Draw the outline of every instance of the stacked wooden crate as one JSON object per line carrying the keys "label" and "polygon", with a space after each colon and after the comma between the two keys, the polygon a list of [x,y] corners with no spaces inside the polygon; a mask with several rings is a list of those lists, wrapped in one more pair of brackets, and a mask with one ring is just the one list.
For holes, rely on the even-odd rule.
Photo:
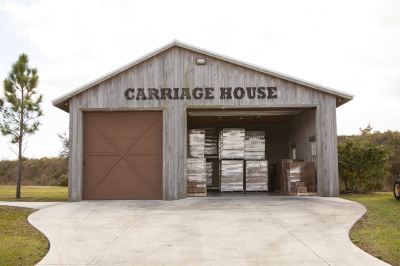
{"label": "stacked wooden crate", "polygon": [[206,196],[207,192],[207,188],[206,183],[207,183],[206,174],[206,159],[204,158],[205,138],[205,129],[190,129],[188,135],[188,152],[189,158],[187,158],[187,196]]}
{"label": "stacked wooden crate", "polygon": [[220,166],[221,170],[221,188],[220,188],[222,192],[231,191],[229,192],[239,191],[243,191],[243,160],[221,160]]}
{"label": "stacked wooden crate", "polygon": [[268,161],[266,160],[246,160],[246,191],[268,191]]}
{"label": "stacked wooden crate", "polygon": [[220,130],[219,137],[219,155],[220,159],[243,159],[244,157],[245,134],[245,128],[225,128]]}
{"label": "stacked wooden crate", "polygon": [[288,164],[288,168],[286,169],[287,173],[287,178],[288,192],[292,194],[293,194],[297,193],[296,188],[297,190],[296,183],[302,181],[301,176],[301,172],[304,162],[289,162]]}
{"label": "stacked wooden crate", "polygon": [[315,162],[310,162],[296,161],[289,159],[281,160],[280,168],[278,170],[280,173],[280,179],[283,183],[283,187],[281,183],[279,191],[284,192],[288,192],[293,195],[315,195],[317,191],[316,175]]}
{"label": "stacked wooden crate", "polygon": [[265,131],[257,130],[246,130],[245,135],[245,160],[246,172],[246,191],[268,191],[268,162],[265,158]]}
{"label": "stacked wooden crate", "polygon": [[243,128],[224,128],[220,130],[207,128],[205,129],[193,129],[189,130],[188,139],[188,195],[197,196],[206,195],[208,186],[211,189],[220,189],[220,191],[268,191],[268,162],[265,158],[265,131],[259,130],[251,130],[247,131]]}
{"label": "stacked wooden crate", "polygon": [[205,138],[204,155],[207,156],[214,156],[218,155],[218,130],[213,128],[206,128],[205,131]]}
{"label": "stacked wooden crate", "polygon": [[205,150],[205,130],[203,129],[190,129],[188,135],[188,157],[191,158],[204,158]]}
{"label": "stacked wooden crate", "polygon": [[212,181],[213,173],[213,166],[211,161],[206,161],[206,183],[207,187],[210,186],[212,186],[213,180]]}
{"label": "stacked wooden crate", "polygon": [[207,188],[215,190],[219,188],[219,178],[218,155],[218,129],[210,128],[205,128],[205,145],[204,152],[206,160]]}
{"label": "stacked wooden crate", "polygon": [[187,161],[187,196],[206,196],[207,194],[206,181],[206,162],[205,158],[188,158]]}
{"label": "stacked wooden crate", "polygon": [[308,195],[308,189],[306,185],[305,186],[305,182],[301,181],[297,182],[296,183],[296,195],[300,196],[304,196]]}
{"label": "stacked wooden crate", "polygon": [[264,131],[245,130],[245,144],[244,148],[245,158],[246,160],[251,159],[265,159],[265,131]]}
{"label": "stacked wooden crate", "polygon": [[220,130],[219,139],[219,158],[221,159],[220,164],[221,191],[243,191],[244,187],[243,186],[244,175],[243,171],[244,161],[244,155],[245,129],[241,128],[225,128]]}
{"label": "stacked wooden crate", "polygon": [[210,189],[214,189],[214,190],[219,188],[219,164],[218,159],[211,158],[213,159],[206,158],[206,169],[207,185]]}

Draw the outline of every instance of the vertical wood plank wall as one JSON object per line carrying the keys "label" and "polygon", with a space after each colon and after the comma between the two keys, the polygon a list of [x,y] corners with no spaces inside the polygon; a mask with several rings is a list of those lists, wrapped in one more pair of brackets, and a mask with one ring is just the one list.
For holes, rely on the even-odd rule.
{"label": "vertical wood plank wall", "polygon": [[317,165],[318,191],[321,196],[337,196],[339,192],[338,163],[337,140],[336,115],[336,101],[330,97],[326,97],[326,95],[321,95],[323,104],[319,105],[317,109],[317,159],[318,163]]}
{"label": "vertical wood plank wall", "polygon": [[[309,142],[310,137],[316,136],[316,110],[313,109],[305,111],[294,118],[290,122],[288,127],[289,143],[289,148],[290,150],[291,144],[295,144],[296,150],[297,159],[302,159],[306,161],[310,161],[310,140]],[[288,151],[289,155],[291,153]]]}
{"label": "vertical wood plank wall", "polygon": [[[338,194],[338,180],[336,134],[336,100],[335,96],[291,82],[227,62],[178,47],[173,47],[109,79],[70,99],[69,103],[70,121],[70,138],[71,142],[69,168],[69,198],[72,202],[81,200],[83,166],[82,162],[83,144],[83,114],[85,110],[124,110],[128,111],[141,110],[163,110],[163,141],[164,199],[170,200],[186,197],[186,109],[191,108],[202,108],[206,107],[221,108],[244,107],[253,108],[316,107],[316,129],[318,160],[318,189],[321,196],[334,196]],[[126,100],[124,96],[125,89],[130,87],[134,88],[215,87],[214,100]],[[278,90],[278,99],[219,99],[219,87],[229,87],[265,86],[276,86]],[[206,65],[195,65],[195,59],[200,57],[206,59]]]}

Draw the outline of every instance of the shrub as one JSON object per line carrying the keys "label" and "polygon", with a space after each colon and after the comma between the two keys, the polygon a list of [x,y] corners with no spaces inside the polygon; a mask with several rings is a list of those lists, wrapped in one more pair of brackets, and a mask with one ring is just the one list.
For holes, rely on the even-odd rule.
{"label": "shrub", "polygon": [[66,174],[64,174],[60,176],[58,180],[59,183],[57,184],[60,186],[68,186],[68,178]]}
{"label": "shrub", "polygon": [[368,138],[358,138],[356,139],[347,139],[338,145],[339,175],[344,184],[347,191],[350,192],[367,192],[380,190],[384,187],[385,180],[390,174],[389,170],[390,168],[390,152],[388,148],[382,145],[372,143]]}

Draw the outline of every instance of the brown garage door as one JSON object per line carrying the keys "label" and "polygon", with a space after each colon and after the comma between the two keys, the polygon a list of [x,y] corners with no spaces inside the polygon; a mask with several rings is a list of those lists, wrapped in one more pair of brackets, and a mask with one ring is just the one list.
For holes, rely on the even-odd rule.
{"label": "brown garage door", "polygon": [[143,112],[84,112],[84,165],[83,188],[83,199],[91,200],[96,199],[162,199],[162,112]]}

